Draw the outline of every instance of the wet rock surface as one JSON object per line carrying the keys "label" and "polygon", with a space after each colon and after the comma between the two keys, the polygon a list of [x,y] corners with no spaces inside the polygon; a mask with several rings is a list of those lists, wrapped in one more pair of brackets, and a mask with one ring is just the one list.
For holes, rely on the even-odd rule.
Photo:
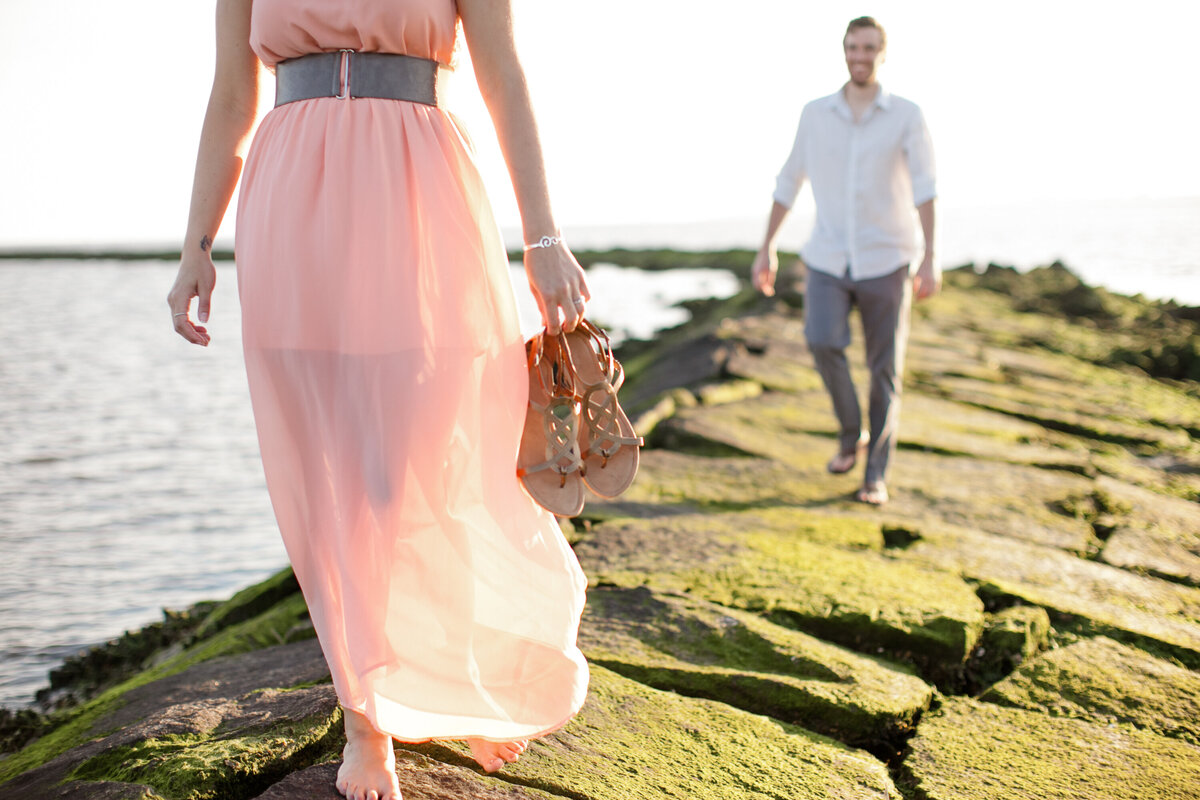
{"label": "wet rock surface", "polygon": [[[1136,369],[1137,323],[1180,342],[1194,320],[1178,311],[1087,289],[1055,267],[1037,275],[950,273],[944,294],[915,308],[897,454],[886,508],[867,507],[852,499],[863,467],[836,477],[824,469],[837,444],[832,415],[803,340],[802,315],[787,304],[740,297],[698,308],[694,324],[629,349],[622,400],[650,440],[636,484],[617,501],[593,501],[567,533],[592,583],[579,640],[593,667],[591,690],[582,714],[499,773],[485,776],[455,742],[399,748],[397,773],[407,799],[521,800],[883,798],[895,800],[1200,798],[1200,392],[1194,382],[1154,379]],[[188,622],[186,637],[130,668],[80,679],[100,694],[50,715],[48,732],[0,761],[0,797],[330,799],[342,744],[341,715],[299,593],[287,571]],[[864,393],[861,344],[850,355]],[[1167,356],[1154,351],[1144,361],[1160,371]]]}

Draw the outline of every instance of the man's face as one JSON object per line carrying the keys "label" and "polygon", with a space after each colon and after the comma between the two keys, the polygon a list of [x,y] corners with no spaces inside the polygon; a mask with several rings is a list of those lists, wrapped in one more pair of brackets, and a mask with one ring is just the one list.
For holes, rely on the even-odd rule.
{"label": "man's face", "polygon": [[875,82],[879,66],[883,63],[885,52],[882,46],[882,37],[878,29],[863,27],[849,31],[844,40],[844,52],[851,81],[858,86],[869,86]]}

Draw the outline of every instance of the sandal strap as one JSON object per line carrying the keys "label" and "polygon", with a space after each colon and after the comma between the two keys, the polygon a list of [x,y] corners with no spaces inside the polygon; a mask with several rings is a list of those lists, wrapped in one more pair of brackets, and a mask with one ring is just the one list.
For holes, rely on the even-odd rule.
{"label": "sandal strap", "polygon": [[571,398],[554,397],[546,406],[542,407],[542,419],[546,440],[546,460],[536,465],[516,470],[519,478],[539,471],[552,470],[559,473],[565,486],[566,475],[577,470],[583,472],[585,468],[580,454],[577,448],[579,412],[578,402]]}
{"label": "sandal strap", "polygon": [[572,359],[561,334],[551,336],[544,329],[532,337],[526,345],[527,354],[527,368],[531,371],[535,371],[543,390],[548,397],[567,397],[577,400],[581,397],[576,388],[578,380]]}
{"label": "sandal strap", "polygon": [[[605,461],[617,452],[621,446],[644,446],[643,437],[623,435],[618,422],[619,407],[615,388],[606,381],[591,386],[585,391],[581,405],[581,418],[587,429],[589,436],[589,443],[585,449],[584,457],[593,453],[599,453]],[[603,398],[598,404],[592,401],[600,392]],[[609,441],[608,445],[598,444]]]}
{"label": "sandal strap", "polygon": [[595,343],[593,349],[600,367],[606,379],[615,389],[619,389],[624,379],[623,369],[614,356],[610,338],[602,329],[583,318],[577,328]]}

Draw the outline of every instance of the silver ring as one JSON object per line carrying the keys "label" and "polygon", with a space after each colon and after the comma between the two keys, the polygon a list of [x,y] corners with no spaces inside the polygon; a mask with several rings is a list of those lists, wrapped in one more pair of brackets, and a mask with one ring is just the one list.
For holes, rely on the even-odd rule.
{"label": "silver ring", "polygon": [[186,312],[178,312],[174,314],[173,313],[173,318],[175,317],[182,316],[186,316],[188,312],[184,311]]}
{"label": "silver ring", "polygon": [[578,296],[572,299],[575,306],[579,306],[584,304],[584,299],[582,296]]}

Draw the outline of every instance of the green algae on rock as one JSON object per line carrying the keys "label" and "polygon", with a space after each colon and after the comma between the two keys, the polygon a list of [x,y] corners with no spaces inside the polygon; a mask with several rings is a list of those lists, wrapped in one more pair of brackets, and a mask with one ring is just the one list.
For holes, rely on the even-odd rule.
{"label": "green algae on rock", "polygon": [[1044,607],[1057,618],[1056,623],[1089,634],[1103,634],[1168,653],[1192,668],[1200,666],[1200,590],[1140,575],[1070,555],[1060,550],[966,529],[932,525],[921,529],[923,539],[897,556],[946,569],[954,569],[981,584],[981,593],[1021,598],[1025,603]]}
{"label": "green algae on rock", "polygon": [[[460,765],[449,765],[409,750],[398,750],[396,754],[398,783],[404,800],[562,800],[562,796],[506,782],[500,777],[481,776],[476,769]],[[336,761],[314,765],[294,773],[272,786],[253,800],[342,800],[343,796],[335,788],[336,775],[339,765]]]}
{"label": "green algae on rock", "polygon": [[637,481],[617,500],[590,499],[585,514],[592,518],[610,518],[620,516],[658,516],[681,511],[719,511],[806,504],[829,500],[825,487],[815,485],[786,465],[763,458],[723,457],[701,457],[664,450],[643,451]]}
{"label": "green algae on rock", "polygon": [[308,620],[308,611],[300,594],[296,592],[253,617],[228,627],[218,633],[164,659],[155,665],[78,706],[61,711],[51,717],[52,730],[0,763],[0,783],[46,763],[117,725],[131,721],[122,716],[122,709],[147,685],[183,672],[190,667],[224,656],[260,650],[271,645],[312,638],[312,630]]}
{"label": "green algae on rock", "polygon": [[[783,624],[871,654],[889,653],[892,657],[916,662],[936,680],[954,680],[982,631],[983,607],[977,596],[956,574],[900,562],[869,550],[850,550],[818,543],[796,533],[750,527],[737,534],[700,536],[688,549],[670,546],[678,535],[662,531],[660,520],[625,521],[610,532],[603,523],[577,544],[577,554],[596,581],[630,587],[644,584],[663,591],[690,593],[714,603],[767,615]],[[845,519],[831,515],[823,520],[830,531],[846,529]],[[810,524],[820,529],[819,516],[810,515]]]}
{"label": "green algae on rock", "polygon": [[1200,674],[1104,637],[1096,637],[1054,650],[1024,664],[1004,680],[989,689],[981,699],[1006,705],[1102,723],[1122,722],[1159,734],[1179,738],[1200,746]]}
{"label": "green algae on rock", "polygon": [[910,788],[912,796],[924,800],[1079,800],[1196,800],[1200,795],[1200,748],[1187,743],[1128,727],[1101,724],[979,702],[964,698],[946,698],[938,711],[923,717],[902,767],[901,785]]}
{"label": "green algae on rock", "polygon": [[655,688],[721,701],[738,708],[773,717],[875,752],[894,754],[932,698],[932,688],[897,665],[866,657],[770,622],[758,616],[684,596],[655,593],[645,587],[631,589],[603,586],[590,589],[579,642],[589,661]]}
{"label": "green algae on rock", "polygon": [[[1091,480],[1060,470],[1049,471],[1020,462],[1021,457],[1047,459],[1045,451],[1023,452],[1016,443],[1005,449],[996,444],[991,455],[1005,454],[1001,461],[931,452],[902,451],[896,454],[890,485],[896,486],[895,501],[888,505],[888,516],[919,520],[931,517],[1053,545],[1082,554],[1099,549],[1090,524],[1085,520],[1055,512],[1053,502],[1062,497],[1091,491]],[[807,504],[829,503],[850,495],[855,478],[827,473],[825,463],[837,448],[824,394],[792,395],[773,393],[736,404],[683,410],[660,426],[660,438],[674,448],[698,455],[763,457],[790,467],[806,487]],[[652,485],[661,479],[652,461],[644,479]],[[740,487],[730,486],[728,499],[740,499]],[[937,407],[939,416],[954,417],[948,409]],[[991,431],[1004,429],[999,423]]]}
{"label": "green algae on rock", "polygon": [[[0,785],[0,792],[12,792],[19,796],[34,796],[68,779],[149,785],[167,800],[189,797],[210,797],[214,786],[223,788],[219,796],[244,798],[288,772],[335,754],[337,702],[328,681],[328,671],[316,641],[308,640],[199,662],[173,672],[116,686],[83,706],[76,718],[0,765],[7,772],[10,761],[19,760],[14,779]],[[280,736],[292,744],[271,743]]]}
{"label": "green algae on rock", "polygon": [[1050,617],[1045,610],[1037,606],[1017,605],[987,615],[979,646],[971,655],[969,672],[973,685],[986,686],[1009,674],[1013,669],[1048,646],[1051,629]]}
{"label": "green algae on rock", "polygon": [[[859,800],[901,800],[883,763],[868,754],[791,725],[706,700],[684,697],[650,688],[597,666],[593,667],[589,696],[583,709],[568,727],[546,738],[533,741],[525,755],[498,774],[504,780],[577,800],[662,800],[666,798],[696,800],[827,800],[832,797]],[[411,746],[416,750],[448,763],[469,763],[465,747],[455,743]]]}
{"label": "green algae on rock", "polygon": [[[250,797],[298,769],[335,752],[341,739],[340,727],[341,717],[331,686],[302,689],[286,694],[271,690],[256,693],[236,704],[236,712],[214,713],[217,708],[203,708],[194,732],[174,733],[142,739],[102,752],[80,765],[69,775],[72,780],[111,780],[135,782],[151,786],[166,800],[221,800],[234,797]],[[291,719],[278,701],[317,707],[316,712],[301,719]],[[182,716],[177,709],[170,709],[171,715],[164,723],[177,726]]]}
{"label": "green algae on rock", "polygon": [[1106,477],[1097,480],[1097,491],[1112,505],[1120,508],[1112,522],[1114,529],[1101,554],[1102,560],[1115,566],[1145,570],[1151,574],[1194,585],[1200,585],[1200,504],[1170,497]]}

